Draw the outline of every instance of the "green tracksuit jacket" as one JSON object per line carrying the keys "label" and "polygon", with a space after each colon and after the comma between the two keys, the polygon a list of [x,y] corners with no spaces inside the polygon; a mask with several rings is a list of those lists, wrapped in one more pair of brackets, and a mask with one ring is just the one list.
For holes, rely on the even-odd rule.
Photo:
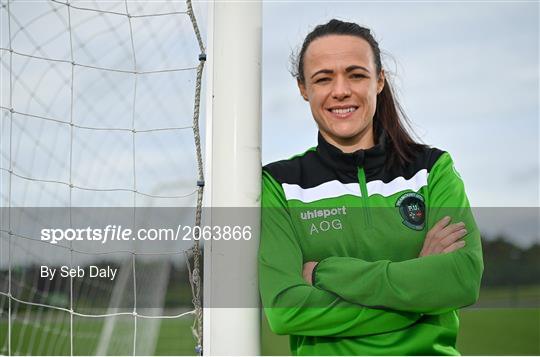
{"label": "green tracksuit jacket", "polygon": [[[462,181],[448,153],[427,147],[417,154],[413,162],[404,168],[390,168],[386,166],[387,147],[384,133],[373,148],[345,154],[325,141],[319,133],[319,146],[290,159],[269,164],[263,168],[262,227],[259,255],[259,273],[261,298],[270,327],[276,334],[290,334],[291,353],[296,355],[458,355],[456,340],[459,324],[457,309],[472,304],[477,300],[483,268],[480,235],[471,212]],[[465,247],[451,253],[418,258],[428,230],[447,214],[455,222],[463,221],[466,225]],[[314,273],[314,286],[307,284],[302,277],[303,262],[319,261]]]}

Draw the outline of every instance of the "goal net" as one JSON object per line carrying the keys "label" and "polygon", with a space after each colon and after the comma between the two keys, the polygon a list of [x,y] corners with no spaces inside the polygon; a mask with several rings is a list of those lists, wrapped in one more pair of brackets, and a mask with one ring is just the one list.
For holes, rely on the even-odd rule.
{"label": "goal net", "polygon": [[[206,4],[176,1],[116,1],[56,0],[30,1],[2,0],[0,12],[1,140],[0,175],[0,354],[11,355],[180,355],[202,353],[202,265],[201,248],[196,240],[153,242],[135,240],[110,242],[77,240],[71,234],[87,227],[99,227],[113,236],[114,229],[173,225],[200,226],[204,180],[199,116],[204,115],[204,107],[200,105],[205,59],[205,25]],[[57,240],[44,239],[43,228],[56,229]]]}

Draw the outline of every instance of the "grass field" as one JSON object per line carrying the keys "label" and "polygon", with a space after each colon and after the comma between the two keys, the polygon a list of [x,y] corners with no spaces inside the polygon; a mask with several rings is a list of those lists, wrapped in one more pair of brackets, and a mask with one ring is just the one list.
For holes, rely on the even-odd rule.
{"label": "grass field", "polygon": [[461,320],[461,327],[458,339],[458,348],[463,354],[472,355],[540,355],[540,308],[510,309],[502,309],[473,309],[465,310],[460,314]]}
{"label": "grass field", "polygon": [[[521,309],[483,308],[481,309],[465,309],[461,311],[461,325],[458,341],[458,348],[463,355],[540,355],[540,308]],[[65,321],[60,320],[51,312],[48,316],[41,316],[43,324],[37,326],[25,324],[20,322],[14,323],[12,333],[12,348],[16,354],[69,355],[69,320]],[[162,320],[159,330],[159,335],[155,352],[156,355],[194,355],[194,344],[190,329],[192,318],[178,319]],[[99,332],[103,323],[102,319],[87,319],[75,321],[74,355],[90,355],[95,353]],[[267,355],[289,355],[288,337],[272,334],[263,318],[262,339],[262,354]],[[131,318],[125,318],[116,327],[114,339],[126,348],[124,354],[132,354],[131,345],[133,337],[133,323]],[[0,346],[6,347],[5,341],[7,334],[7,321],[3,320],[0,325]],[[144,337],[144,325],[139,326],[139,335]],[[2,350],[0,353],[5,354],[7,350]],[[141,336],[141,343],[145,343]]]}
{"label": "grass field", "polygon": [[[14,321],[12,325],[12,355],[70,355],[70,326],[69,317],[66,318],[65,314],[53,312],[42,313],[34,320],[30,317],[30,321],[39,321],[39,323],[25,323],[22,319]],[[190,330],[193,321],[191,317],[175,319],[164,319],[159,322],[158,337],[154,354],[159,355],[194,355],[195,343]],[[104,318],[86,318],[74,317],[73,355],[92,355],[96,353],[101,331],[104,324]],[[111,346],[106,353],[116,355],[133,355],[133,336],[134,326],[132,317],[119,317],[116,322],[111,340]],[[3,320],[0,324],[0,355],[7,355],[7,321]],[[138,347],[146,343],[146,331],[145,323],[150,321],[138,318]],[[144,347],[139,348],[144,351]]]}
{"label": "grass field", "polygon": [[[481,309],[465,309],[460,312],[460,331],[458,337],[458,350],[464,355],[540,355],[540,308],[524,309],[503,309],[499,308],[493,309],[483,308]],[[289,355],[288,336],[277,336],[270,331],[267,324],[263,321],[262,350],[264,355]]]}

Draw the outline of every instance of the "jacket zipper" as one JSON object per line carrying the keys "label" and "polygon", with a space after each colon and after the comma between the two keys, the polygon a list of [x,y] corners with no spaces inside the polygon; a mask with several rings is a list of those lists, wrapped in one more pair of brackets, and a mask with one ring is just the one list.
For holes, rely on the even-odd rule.
{"label": "jacket zipper", "polygon": [[361,197],[363,204],[364,215],[366,224],[367,227],[371,227],[372,223],[371,215],[370,210],[368,206],[368,196],[366,180],[365,173],[363,167],[359,167],[358,172],[358,177],[360,188],[361,193]]}

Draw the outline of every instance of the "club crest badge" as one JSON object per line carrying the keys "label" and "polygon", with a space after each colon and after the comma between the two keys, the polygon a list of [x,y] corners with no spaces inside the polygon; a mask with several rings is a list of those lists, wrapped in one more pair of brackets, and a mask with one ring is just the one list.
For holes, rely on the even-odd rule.
{"label": "club crest badge", "polygon": [[423,196],[417,193],[413,192],[408,192],[399,197],[396,203],[396,207],[398,208],[400,214],[403,219],[402,223],[408,227],[415,230],[421,230],[424,228],[425,218],[425,205]]}

